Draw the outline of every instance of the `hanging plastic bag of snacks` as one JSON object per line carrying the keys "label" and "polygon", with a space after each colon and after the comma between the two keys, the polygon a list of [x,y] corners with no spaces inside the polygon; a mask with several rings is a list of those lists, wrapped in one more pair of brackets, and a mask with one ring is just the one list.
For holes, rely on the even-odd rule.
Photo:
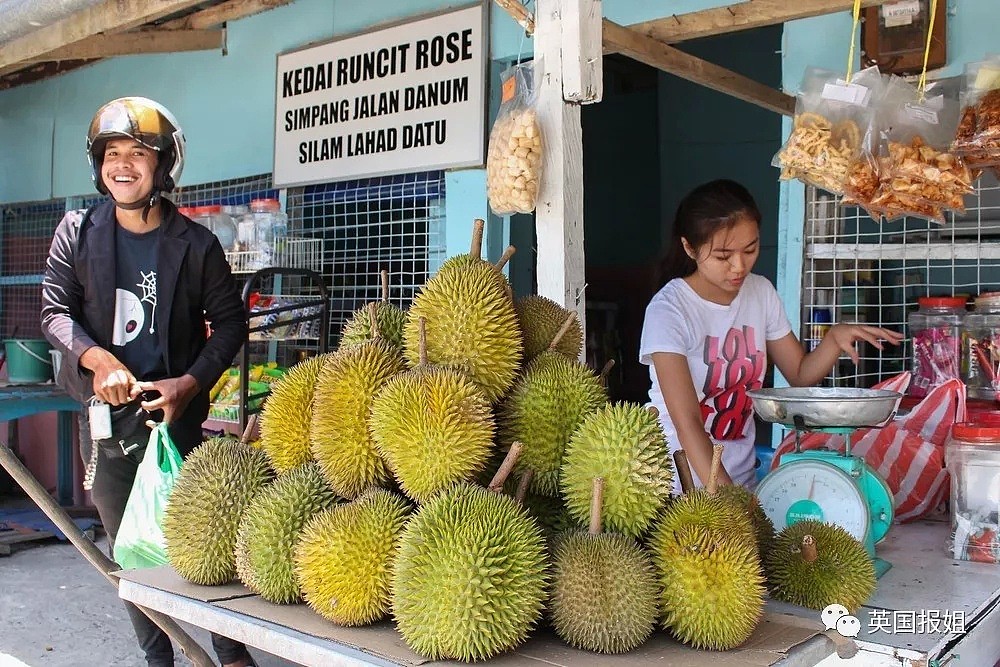
{"label": "hanging plastic bag of snacks", "polygon": [[781,168],[781,180],[797,179],[837,194],[842,194],[849,167],[861,149],[862,129],[868,127],[873,107],[871,103],[880,81],[878,70],[874,66],[860,72],[848,81],[831,71],[811,67],[806,71],[800,91],[796,98],[796,109],[792,131],[787,141],[774,157],[772,165]]}
{"label": "hanging plastic bag of snacks", "polygon": [[486,164],[487,172],[487,193],[491,210],[498,215],[532,212],[535,208],[541,178],[543,138],[536,114],[537,82],[541,80],[541,62],[537,60],[512,67],[503,73],[501,104],[490,134]]}
{"label": "hanging plastic bag of snacks", "polygon": [[965,212],[964,196],[972,192],[972,174],[959,155],[950,152],[951,139],[958,124],[958,90],[948,90],[946,86],[930,85],[923,91],[894,76],[887,85],[887,91],[879,105],[885,118],[880,166],[880,193],[872,203],[887,210],[886,217],[891,218],[908,214],[917,215],[939,223],[944,221],[942,210]]}
{"label": "hanging plastic bag of snacks", "polygon": [[965,68],[961,101],[962,111],[952,146],[954,152],[963,156],[967,165],[972,169],[1000,165],[1000,56],[994,56],[986,60],[967,64]]}
{"label": "hanging plastic bag of snacks", "polygon": [[878,112],[882,96],[885,94],[885,83],[889,78],[882,76],[877,88],[875,101],[871,102],[874,108],[869,115],[868,125],[864,128],[860,149],[848,167],[847,177],[843,187],[844,195],[840,202],[843,205],[859,206],[865,210],[871,218],[877,221],[882,217],[882,211],[875,207],[872,202],[878,194],[880,186],[879,173],[879,142],[881,129],[884,123]]}

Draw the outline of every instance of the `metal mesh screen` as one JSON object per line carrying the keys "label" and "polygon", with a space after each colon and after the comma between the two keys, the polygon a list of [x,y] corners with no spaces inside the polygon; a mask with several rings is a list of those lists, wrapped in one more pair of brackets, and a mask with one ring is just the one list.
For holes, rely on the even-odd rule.
{"label": "metal mesh screen", "polygon": [[878,224],[857,207],[840,207],[831,194],[807,187],[804,244],[802,323],[801,337],[808,350],[817,344],[831,322],[863,322],[904,332],[907,338],[899,347],[887,346],[881,353],[866,343],[858,345],[862,361],[857,367],[844,355],[825,382],[826,386],[850,386],[867,387],[909,368],[910,334],[907,325],[908,314],[916,309],[919,296],[960,296],[972,298],[981,293],[1000,290],[1000,185],[993,173],[985,173],[976,184],[975,194],[965,197],[966,214],[949,214],[944,226],[913,218]]}
{"label": "metal mesh screen", "polygon": [[6,204],[2,209],[2,224],[0,228],[0,337],[41,338],[40,313],[40,287],[46,259],[54,231],[65,212],[65,199]]}
{"label": "metal mesh screen", "polygon": [[324,240],[321,273],[331,294],[330,325],[330,346],[335,347],[342,326],[356,309],[381,297],[380,270],[388,270],[390,277],[390,301],[402,308],[408,307],[418,289],[442,262],[446,253],[444,223],[444,172],[436,171],[308,186],[288,190],[287,209],[289,225],[304,237]]}

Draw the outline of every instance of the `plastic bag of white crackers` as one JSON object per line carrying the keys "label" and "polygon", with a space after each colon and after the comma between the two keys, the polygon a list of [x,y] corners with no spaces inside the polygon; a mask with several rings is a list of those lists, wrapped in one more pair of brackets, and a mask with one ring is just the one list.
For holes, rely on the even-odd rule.
{"label": "plastic bag of white crackers", "polygon": [[530,213],[535,209],[542,171],[543,137],[536,113],[537,83],[541,78],[541,61],[532,61],[515,66],[502,73],[502,88],[501,105],[490,134],[486,164],[487,170],[487,192],[491,211],[500,216],[516,213]]}

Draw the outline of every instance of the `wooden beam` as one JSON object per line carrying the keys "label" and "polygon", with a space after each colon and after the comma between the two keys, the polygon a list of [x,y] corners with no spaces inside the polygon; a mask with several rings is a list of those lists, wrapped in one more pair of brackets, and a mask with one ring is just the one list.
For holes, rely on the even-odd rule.
{"label": "wooden beam", "polygon": [[600,102],[603,96],[602,13],[602,0],[570,0],[563,3],[561,17],[563,53],[573,54],[573,58],[562,58],[562,74],[563,96],[566,101],[575,103],[588,104]]}
{"label": "wooden beam", "polygon": [[146,0],[106,0],[76,12],[60,20],[12,40],[0,46],[0,75],[21,68],[27,60],[40,60],[39,56],[86,39],[100,33],[129,30],[179,11],[185,10],[197,4],[203,0],[159,0],[153,3]]}
{"label": "wooden beam", "polygon": [[27,63],[68,60],[101,58],[127,55],[222,49],[225,45],[225,30],[153,30],[105,35],[95,35],[87,39],[45,54],[39,61],[27,61]]}
{"label": "wooden beam", "polygon": [[653,67],[775,112],[790,116],[794,114],[795,101],[793,97],[735,72],[688,54],[676,48],[605,19],[603,23],[603,43],[614,50]]}
{"label": "wooden beam", "polygon": [[290,3],[294,0],[230,0],[220,4],[162,24],[159,28],[171,30],[194,30],[215,27],[227,22],[236,20],[267,11]]}
{"label": "wooden beam", "polygon": [[551,299],[576,313],[581,326],[585,326],[586,305],[584,296],[585,274],[583,199],[583,149],[580,105],[567,103],[563,94],[563,56],[578,57],[566,50],[567,33],[575,29],[564,24],[572,13],[564,11],[568,3],[577,3],[581,0],[538,0],[535,4],[535,58],[542,63],[543,74],[538,84],[537,113],[543,136],[542,177],[537,199],[535,224],[537,241],[536,277],[538,293]]}
{"label": "wooden beam", "polygon": [[[666,43],[671,43],[765,26],[853,9],[853,0],[753,0],[732,5],[686,13],[629,25],[628,27],[650,37]],[[881,5],[891,0],[862,0],[862,7]]]}

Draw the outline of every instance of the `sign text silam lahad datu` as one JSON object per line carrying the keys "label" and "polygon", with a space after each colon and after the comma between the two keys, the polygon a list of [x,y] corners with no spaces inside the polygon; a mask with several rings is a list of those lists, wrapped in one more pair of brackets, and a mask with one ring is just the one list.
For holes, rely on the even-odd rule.
{"label": "sign text silam lahad datu", "polygon": [[485,120],[485,31],[483,6],[477,5],[279,55],[277,69],[274,182],[277,187],[379,175],[478,165],[483,163]]}

